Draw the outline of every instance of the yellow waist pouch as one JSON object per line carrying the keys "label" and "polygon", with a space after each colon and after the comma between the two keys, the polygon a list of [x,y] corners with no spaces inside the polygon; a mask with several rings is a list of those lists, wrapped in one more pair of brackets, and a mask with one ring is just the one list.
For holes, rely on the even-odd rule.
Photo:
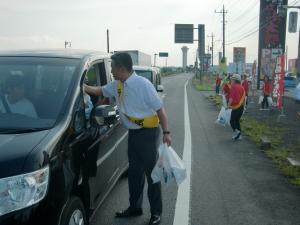
{"label": "yellow waist pouch", "polygon": [[152,115],[154,116],[151,116],[143,118],[129,117],[128,115],[127,117],[130,121],[141,127],[146,128],[153,128],[158,127],[159,123],[159,119],[157,115]]}
{"label": "yellow waist pouch", "polygon": [[[146,128],[153,128],[158,127],[159,123],[159,119],[157,115],[153,115],[148,117],[142,118],[130,117],[125,114],[128,119],[132,122],[141,127]],[[123,104],[123,86],[120,80],[119,82],[118,80],[117,87],[118,98],[121,105]]]}

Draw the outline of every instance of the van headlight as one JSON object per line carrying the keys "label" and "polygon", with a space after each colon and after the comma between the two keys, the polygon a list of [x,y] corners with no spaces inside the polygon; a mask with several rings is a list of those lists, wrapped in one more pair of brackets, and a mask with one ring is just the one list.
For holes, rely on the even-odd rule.
{"label": "van headlight", "polygon": [[47,191],[49,180],[49,166],[31,173],[19,175],[11,177],[0,179],[0,216],[21,209],[25,208],[37,203],[42,200],[45,196]]}

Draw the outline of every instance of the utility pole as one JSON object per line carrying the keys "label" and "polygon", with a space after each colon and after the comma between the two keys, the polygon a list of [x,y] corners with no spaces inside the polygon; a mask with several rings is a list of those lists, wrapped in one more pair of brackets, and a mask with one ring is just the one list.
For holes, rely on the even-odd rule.
{"label": "utility pole", "polygon": [[225,25],[226,21],[225,19],[225,15],[227,12],[226,10],[225,12],[225,7],[223,4],[223,8],[222,11],[219,12],[215,11],[215,13],[222,13],[223,15],[223,58],[225,58]]}
{"label": "utility pole", "polygon": [[155,53],[154,56],[154,67],[156,67],[156,56],[159,54]]}
{"label": "utility pole", "polygon": [[110,52],[109,47],[109,29],[107,29],[107,53],[109,53]]}
{"label": "utility pole", "polygon": [[214,51],[214,37],[215,37],[213,33],[212,34],[212,35],[207,37],[211,38],[210,37],[212,38],[212,42],[211,45],[212,45],[211,49],[212,53],[211,52],[212,55],[211,56],[212,68],[214,65],[213,61]]}

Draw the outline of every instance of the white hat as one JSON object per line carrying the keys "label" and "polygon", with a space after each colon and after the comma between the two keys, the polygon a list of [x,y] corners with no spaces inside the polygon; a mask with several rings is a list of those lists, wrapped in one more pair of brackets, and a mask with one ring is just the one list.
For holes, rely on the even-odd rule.
{"label": "white hat", "polygon": [[241,76],[238,74],[233,74],[231,77],[232,81],[233,80],[241,81]]}

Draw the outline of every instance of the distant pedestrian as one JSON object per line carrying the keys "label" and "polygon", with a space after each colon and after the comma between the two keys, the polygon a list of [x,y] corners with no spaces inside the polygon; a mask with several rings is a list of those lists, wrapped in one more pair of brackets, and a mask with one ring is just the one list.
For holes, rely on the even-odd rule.
{"label": "distant pedestrian", "polygon": [[221,83],[221,79],[219,75],[220,74],[217,74],[215,82],[215,87],[216,95],[219,95]]}
{"label": "distant pedestrian", "polygon": [[232,138],[233,140],[237,140],[241,139],[241,132],[240,119],[243,113],[244,108],[245,96],[245,91],[242,85],[241,84],[241,76],[238,74],[233,74],[231,78],[231,88],[230,92],[229,99],[228,107],[232,109],[230,123],[234,133],[234,135]]}
{"label": "distant pedestrian", "polygon": [[265,76],[264,79],[264,81],[262,89],[263,95],[263,99],[261,107],[261,109],[265,109],[266,106],[266,109],[269,109],[268,97],[270,96],[271,90],[271,84],[268,76]]}
{"label": "distant pedestrian", "polygon": [[242,81],[242,85],[245,91],[245,97],[246,95],[245,101],[246,99],[245,107],[245,109],[248,104],[248,99],[249,87],[249,83],[247,79],[247,75],[245,74],[244,73]]}
{"label": "distant pedestrian", "polygon": [[230,79],[230,75],[228,75],[225,79],[224,83],[223,84],[223,89],[222,87],[223,94],[225,97],[227,103],[228,105],[230,92],[231,86]]}

